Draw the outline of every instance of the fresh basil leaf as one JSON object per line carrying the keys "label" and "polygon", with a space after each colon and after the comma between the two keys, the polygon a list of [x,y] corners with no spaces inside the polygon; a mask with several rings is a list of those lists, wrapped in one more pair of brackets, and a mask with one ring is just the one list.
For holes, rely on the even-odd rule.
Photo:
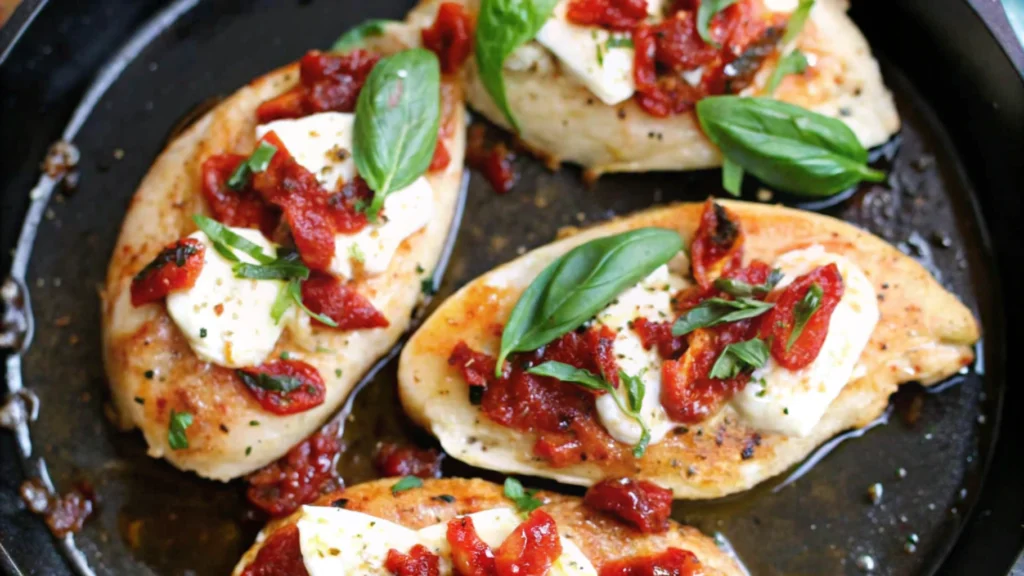
{"label": "fresh basil leaf", "polygon": [[281,288],[270,310],[271,317],[274,321],[275,325],[280,323],[281,319],[291,306],[293,301],[289,285],[285,284]]}
{"label": "fresh basil leaf", "polygon": [[237,263],[232,267],[235,277],[261,280],[276,279],[307,279],[311,271],[301,261],[297,253],[292,252],[278,258],[266,265],[243,263]]}
{"label": "fresh basil leaf", "polygon": [[697,29],[700,36],[706,43],[719,49],[720,45],[711,37],[710,28],[710,23],[713,17],[739,0],[701,0],[697,15]]}
{"label": "fresh basil leaf", "polygon": [[391,491],[393,495],[397,495],[398,493],[423,486],[423,481],[419,477],[408,475],[402,478],[391,487]]}
{"label": "fresh basil leaf", "polygon": [[228,187],[237,190],[244,188],[247,184],[252,174],[262,172],[266,170],[270,162],[278,150],[274,145],[261,141],[258,146],[248,158],[238,165],[227,181]]}
{"label": "fresh basil leaf", "polygon": [[831,196],[861,181],[883,181],[886,174],[867,167],[867,153],[850,128],[840,120],[812,112],[801,107],[767,98],[754,98],[731,96],[712,96],[703,99],[695,105],[702,130],[721,150],[723,155],[770,186],[796,194],[810,196]]}
{"label": "fresh basil leaf", "polygon": [[227,227],[215,220],[199,214],[195,214],[192,219],[199,229],[207,235],[219,253],[230,261],[239,262],[239,259],[229,248],[241,251],[261,264],[270,264],[275,261],[275,258],[264,253],[261,247],[232,231]]}
{"label": "fresh basil leaf", "polygon": [[382,19],[370,19],[349,30],[337,39],[331,47],[329,51],[336,52],[343,52],[363,45],[367,39],[382,36],[385,31],[385,27],[397,21]]}
{"label": "fresh basil leaf", "polygon": [[748,298],[766,295],[771,292],[774,288],[781,280],[783,276],[782,271],[776,268],[771,271],[768,278],[765,283],[757,285],[752,284],[731,278],[721,277],[715,280],[714,287],[719,290],[736,298]]}
{"label": "fresh basil leaf", "polygon": [[558,0],[481,0],[476,26],[475,43],[475,53],[481,82],[498,108],[508,120],[514,131],[519,132],[520,128],[508,102],[503,74],[504,62],[515,49],[533,39],[551,15]]}
{"label": "fresh basil leaf", "polygon": [[565,363],[554,361],[549,361],[526,370],[528,374],[554,378],[566,382],[578,384],[591,390],[613,393],[615,388],[602,378],[585,369],[580,369]]}
{"label": "fresh basil leaf", "polygon": [[285,394],[289,393],[302,386],[305,383],[297,377],[273,375],[262,373],[252,373],[242,370],[236,370],[236,373],[245,384],[249,386],[273,392]]}
{"label": "fresh basil leaf", "polygon": [[683,248],[682,240],[675,231],[657,228],[642,228],[612,236],[595,239],[575,248],[553,262],[533,281],[520,297],[504,328],[495,374],[500,376],[505,360],[510,353],[534,350],[576,328],[590,319],[623,291],[637,283],[656,269],[667,262]]}
{"label": "fresh basil leaf", "polygon": [[799,5],[790,16],[787,25],[786,31],[780,41],[781,46],[785,46],[797,38],[804,27],[814,4],[816,0],[800,0]]}
{"label": "fresh basil leaf", "polygon": [[440,119],[440,67],[436,56],[428,50],[417,48],[404,51],[383,59],[374,66],[357,100],[355,124],[353,130],[353,157],[358,173],[375,193],[366,215],[373,221],[382,209],[386,195],[408,186],[425,172],[430,165],[437,142]]}
{"label": "fresh basil leaf", "polygon": [[645,392],[645,386],[639,377],[631,376],[620,370],[619,375],[627,388],[628,404],[624,403],[622,398],[611,383],[587,370],[576,368],[570,365],[555,361],[548,361],[526,371],[530,374],[554,378],[563,381],[580,385],[590,390],[607,392],[614,401],[620,410],[635,421],[641,428],[641,436],[640,440],[633,450],[634,457],[639,458],[643,456],[650,441],[651,436],[650,431],[640,414],[640,410]]}
{"label": "fresh basil leaf", "polygon": [[672,328],[672,335],[678,337],[689,333],[699,328],[705,328],[717,325],[760,316],[775,306],[773,303],[760,301],[749,298],[740,298],[736,300],[727,300],[720,298],[709,298],[688,311],[675,322]]}
{"label": "fresh basil leaf", "polygon": [[168,433],[168,444],[172,450],[178,450],[187,449],[189,445],[188,439],[186,431],[192,424],[194,419],[192,414],[185,412],[177,412],[172,408],[170,414]]}
{"label": "fresh basil leaf", "polygon": [[536,491],[524,489],[523,485],[515,478],[509,477],[505,479],[504,488],[504,495],[509,499],[513,501],[518,511],[522,513],[527,514],[544,505],[543,501],[535,497]]}
{"label": "fresh basil leaf", "polygon": [[742,182],[744,173],[743,168],[728,158],[723,158],[722,174],[723,180],[722,184],[723,188],[733,196],[739,197],[741,193]]}
{"label": "fresh basil leaf", "polygon": [[309,316],[330,327],[338,327],[338,323],[326,315],[315,313],[308,308],[304,303],[302,299],[301,288],[301,280],[292,280],[288,285],[287,289],[292,300],[303,311]]}
{"label": "fresh basil leaf", "polygon": [[794,308],[794,325],[787,342],[786,350],[789,351],[804,329],[811,316],[820,308],[822,302],[823,292],[822,288],[816,283],[812,283],[804,297],[798,302]]}
{"label": "fresh basil leaf", "polygon": [[803,74],[809,65],[806,56],[799,50],[795,50],[780,58],[768,81],[766,89],[766,93],[770,95],[773,94],[785,76],[792,74]]}
{"label": "fresh basil leaf", "polygon": [[765,342],[757,337],[747,341],[730,344],[724,349],[710,371],[708,377],[715,379],[727,379],[735,377],[745,370],[752,370],[764,366],[768,359],[770,353],[769,348]]}

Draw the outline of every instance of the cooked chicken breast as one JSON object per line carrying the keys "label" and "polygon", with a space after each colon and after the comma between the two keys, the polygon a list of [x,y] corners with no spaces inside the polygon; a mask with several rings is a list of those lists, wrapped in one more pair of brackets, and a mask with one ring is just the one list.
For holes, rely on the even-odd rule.
{"label": "cooked chicken breast", "polygon": [[[954,295],[946,291],[922,266],[877,237],[837,219],[782,207],[740,202],[720,202],[740,220],[745,234],[744,262],[758,259],[771,264],[781,255],[814,246],[846,259],[862,271],[867,292],[877,293],[877,321],[856,363],[850,365],[851,377],[808,430],[788,435],[757,428],[731,404],[700,424],[675,429],[650,446],[642,458],[614,462],[593,459],[565,467],[554,467],[532,451],[537,435],[497,424],[470,402],[467,383],[448,359],[460,340],[475,350],[495,355],[501,342],[500,330],[523,291],[550,262],[586,241],[642,227],[659,227],[678,231],[687,247],[696,233],[703,208],[701,204],[681,204],[646,211],[588,229],[533,251],[474,280],[450,298],[422,326],[404,348],[399,365],[399,391],[405,409],[414,420],[435,435],[450,455],[475,466],[498,471],[547,477],[570,484],[589,485],[607,476],[636,475],[673,490],[676,499],[712,498],[743,491],[786,470],[838,432],[868,424],[885,410],[889,397],[902,382],[918,381],[928,386],[945,379],[971,363],[980,328],[971,313]],[[769,415],[781,421],[790,411],[780,407]]]}
{"label": "cooked chicken breast", "polygon": [[[688,551],[696,555],[701,564],[702,574],[709,576],[738,576],[745,573],[735,559],[721,551],[712,540],[693,528],[672,523],[667,531],[657,534],[643,534],[609,515],[590,509],[577,498],[542,492],[535,495],[546,503],[541,508],[555,520],[562,538],[575,544],[597,570],[610,560],[656,554],[672,547]],[[342,506],[345,510],[359,512],[415,530],[446,522],[458,516],[499,508],[513,508],[515,504],[503,495],[502,487],[482,480],[452,479],[426,480],[423,486],[393,494],[392,489],[398,478],[363,483],[324,497],[314,505],[321,506]],[[305,512],[301,509],[291,516],[270,523],[260,534],[255,545],[243,556],[233,573],[238,576],[256,557],[265,542],[277,532],[296,523]],[[354,547],[339,550],[342,556],[358,553]]]}
{"label": "cooked chicken breast", "polygon": [[[537,42],[530,42],[507,60],[504,73],[509,104],[520,125],[519,139],[546,158],[553,167],[564,161],[584,166],[593,177],[608,172],[637,172],[661,170],[692,170],[719,166],[722,160],[716,147],[704,137],[693,112],[658,119],[646,113],[631,99],[613,106],[606,105],[566,70],[555,56]],[[817,0],[806,25],[795,43],[811,64],[806,74],[786,76],[773,97],[844,120],[867,148],[883,143],[899,130],[900,122],[892,96],[885,86],[878,65],[863,35],[847,15],[848,0]],[[472,59],[464,69],[467,102],[489,120],[505,128],[511,127],[479,80],[477,67]],[[774,57],[763,64],[752,84],[740,95],[762,95],[778,59]],[[425,0],[410,14],[410,22],[431,23],[441,0]],[[478,0],[459,0],[474,12],[479,6]],[[771,4],[797,4],[783,0]]]}
{"label": "cooked chicken breast", "polygon": [[[134,308],[130,295],[131,279],[169,243],[195,231],[192,215],[210,213],[201,192],[200,166],[207,157],[228,151],[248,155],[254,148],[257,105],[290,90],[299,80],[298,64],[292,64],[252,81],[199,120],[167,147],[141,183],[130,204],[109,267],[107,282],[101,298],[105,363],[121,428],[141,428],[153,457],[165,458],[177,467],[212,479],[229,480],[269,464],[321,426],[335,413],[367,370],[389,351],[409,325],[412,312],[421,294],[421,280],[433,273],[452,223],[461,187],[465,124],[460,88],[451,81],[446,82],[456,102],[450,119],[452,130],[444,143],[452,158],[447,169],[425,174],[433,194],[433,216],[422,229],[402,241],[384,273],[359,278],[355,289],[390,321],[389,327],[342,332],[322,327],[286,328],[268,359],[286,353],[317,368],[326,384],[326,399],[317,408],[281,417],[265,411],[231,370],[199,359],[161,301]],[[194,421],[187,431],[188,449],[172,450],[168,441],[170,411],[191,413]],[[386,46],[393,51],[406,45],[397,37],[377,38],[377,47]]]}

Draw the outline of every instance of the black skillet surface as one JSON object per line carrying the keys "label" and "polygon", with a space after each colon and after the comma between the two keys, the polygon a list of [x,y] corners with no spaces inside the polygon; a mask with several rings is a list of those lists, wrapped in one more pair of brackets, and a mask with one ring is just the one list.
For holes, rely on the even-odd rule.
{"label": "black skillet surface", "polygon": [[[944,29],[900,26],[922,6],[908,0],[895,13],[861,4],[858,19],[887,61],[886,80],[897,95],[905,127],[900,137],[877,155],[893,174],[885,186],[865,186],[824,212],[864,225],[923,261],[980,315],[987,335],[979,366],[936,395],[911,387],[897,396],[891,422],[843,445],[786,488],[778,480],[750,493],[716,502],[677,502],[674,516],[729,540],[754,574],[855,574],[857,558],[870,554],[880,574],[927,574],[937,571],[981,494],[983,504],[966,534],[969,543],[951,556],[952,573],[996,574],[1006,570],[1021,542],[1018,484],[979,490],[982,474],[990,460],[1003,383],[1003,322],[1011,319],[999,298],[994,265],[971,184],[991,203],[994,185],[1020,172],[977,162],[993,141],[956,147],[945,130],[960,137],[993,127],[993,111],[970,107],[979,95],[997,103],[1019,78],[1011,75],[990,92],[983,83],[971,83],[957,95],[973,123],[949,114],[949,92],[934,92],[938,80],[919,64],[953,47],[927,48]],[[71,197],[56,196],[44,215],[26,277],[35,308],[36,336],[23,361],[24,383],[41,397],[43,413],[31,432],[58,488],[84,477],[97,487],[100,511],[76,540],[97,574],[226,574],[262,522],[246,509],[240,485],[206,482],[146,457],[138,433],[118,434],[103,417],[107,396],[99,355],[97,286],[101,281],[127,200],[177,121],[202,103],[300,55],[307,47],[326,46],[343,30],[366,17],[401,17],[407,1],[377,1],[372,9],[324,2],[203,4],[188,9],[149,34],[125,60],[126,66],[90,113],[75,140],[82,154],[80,187]],[[656,203],[700,199],[719,190],[717,172],[606,177],[588,191],[573,168],[551,174],[532,161],[521,160],[522,181],[508,196],[498,197],[475,175],[470,181],[465,214],[440,296],[523,250],[548,242],[562,226],[593,223]],[[81,68],[111,55],[123,32],[154,12],[154,3],[139,2],[119,7],[48,6],[0,76],[3,87],[4,247],[12,245],[19,216],[11,213],[34,183],[40,147],[57,138],[82,87]],[[341,471],[349,484],[374,477],[370,456],[380,439],[431,442],[397,413],[392,363],[357,395],[346,429]],[[62,574],[67,571],[37,521],[19,505],[12,445],[4,435],[0,507],[0,541],[25,573]],[[1004,123],[999,150],[1020,161],[1020,134]],[[961,16],[958,32],[979,24],[962,4],[947,2]],[[445,474],[495,476],[448,460]],[[880,505],[869,504],[866,489],[877,481],[886,488]],[[910,533],[921,539],[912,555],[904,549]],[[970,61],[956,60],[950,71],[965,75]],[[33,74],[34,66],[45,67],[50,75]],[[47,85],[14,84],[32,78]],[[931,108],[934,102],[943,108],[941,120]],[[970,37],[982,47],[983,30]],[[916,40],[913,48],[893,39]],[[69,315],[69,326],[55,325]],[[925,99],[917,86],[930,88]]]}

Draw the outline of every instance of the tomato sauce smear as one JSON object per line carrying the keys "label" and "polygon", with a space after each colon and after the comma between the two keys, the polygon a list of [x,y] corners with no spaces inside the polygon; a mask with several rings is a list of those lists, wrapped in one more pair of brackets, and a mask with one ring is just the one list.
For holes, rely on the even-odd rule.
{"label": "tomato sauce smear", "polygon": [[596,418],[595,393],[577,385],[550,378],[527,374],[528,369],[547,361],[559,361],[603,376],[614,385],[618,385],[618,371],[611,347],[615,333],[606,327],[568,333],[536,351],[511,355],[500,379],[494,376],[495,358],[473,350],[461,341],[449,356],[449,364],[456,367],[470,386],[470,401],[477,401],[485,415],[496,423],[518,430],[534,432],[538,437],[533,449],[534,454],[557,467],[566,466],[589,460],[616,461],[631,458],[630,452],[612,438]]}
{"label": "tomato sauce smear", "polygon": [[338,435],[338,424],[329,424],[293,448],[283,457],[246,477],[248,485],[247,498],[254,505],[274,517],[281,517],[290,514],[300,506],[314,501],[322,495],[341,489],[344,485],[336,470],[336,462],[342,448]]}
{"label": "tomato sauce smear", "polygon": [[265,411],[278,415],[286,415],[300,413],[318,406],[324,402],[326,391],[325,383],[316,368],[309,364],[298,360],[274,360],[258,366],[243,368],[236,372],[244,386]]}
{"label": "tomato sauce smear", "polygon": [[667,529],[673,499],[671,490],[664,489],[650,482],[628,478],[616,478],[603,480],[589,488],[584,498],[584,504],[594,510],[609,513],[643,533],[660,533]]}
{"label": "tomato sauce smear", "polygon": [[299,531],[295,523],[275,531],[261,546],[254,560],[242,571],[241,576],[309,576],[302,557]]}
{"label": "tomato sauce smear", "polygon": [[383,443],[379,449],[375,459],[376,468],[382,476],[389,477],[406,476],[410,475],[422,478],[439,478],[441,474],[441,464],[444,458],[444,454],[435,449],[419,449],[412,446],[389,443]]}
{"label": "tomato sauce smear", "polygon": [[[779,294],[772,294],[776,306],[767,313],[761,325],[760,334],[770,345],[772,356],[780,365],[790,370],[798,370],[812,363],[820,352],[828,333],[831,316],[842,297],[845,289],[842,276],[835,263],[818,268],[797,278]],[[815,284],[823,291],[819,306],[807,320],[802,331],[794,341],[790,343],[792,333],[795,326],[798,306]]]}
{"label": "tomato sauce smear", "polygon": [[599,576],[700,576],[704,573],[699,559],[691,552],[677,548],[669,548],[663,552],[647,556],[641,556],[611,561],[600,567]]}
{"label": "tomato sauce smear", "polygon": [[183,238],[168,245],[146,266],[132,279],[130,293],[132,305],[137,307],[149,303],[159,301],[172,292],[189,289],[194,286],[203,267],[206,247],[198,240],[191,238]]}

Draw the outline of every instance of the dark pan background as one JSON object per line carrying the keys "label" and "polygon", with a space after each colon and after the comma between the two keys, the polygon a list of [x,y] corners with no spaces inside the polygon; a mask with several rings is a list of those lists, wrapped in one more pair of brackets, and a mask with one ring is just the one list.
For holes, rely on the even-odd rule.
{"label": "dark pan background", "polygon": [[[976,13],[963,1],[858,2],[854,14],[883,60],[887,81],[896,94],[905,128],[896,142],[875,153],[893,175],[885,186],[866,186],[821,210],[862,225],[919,258],[981,315],[986,334],[980,367],[937,395],[927,395],[914,386],[897,395],[891,422],[837,448],[804,477],[773,494],[777,482],[725,501],[676,503],[675,517],[728,538],[754,574],[856,574],[859,555],[873,555],[880,574],[1005,574],[1022,547],[1024,470],[1019,461],[1021,391],[1004,380],[1007,360],[1021,308],[1009,283],[1021,258],[1010,256],[1013,228],[1019,220],[1024,130],[1024,85],[1019,74]],[[146,457],[140,435],[115,432],[104,416],[107,395],[99,355],[97,290],[128,199],[178,120],[208,100],[302,54],[306,48],[327,46],[340,32],[367,17],[402,17],[409,0],[383,0],[371,3],[316,2],[209,2],[195,7],[142,48],[96,106],[76,140],[82,152],[81,185],[73,195],[53,201],[38,235],[28,276],[37,322],[36,338],[24,361],[25,383],[42,398],[42,418],[32,427],[37,453],[44,455],[58,488],[84,477],[97,486],[101,508],[77,540],[99,574],[227,574],[263,521],[246,510],[239,482],[225,485],[200,480]],[[147,1],[93,4],[54,1],[47,5],[0,69],[0,162],[3,216],[0,243],[4,270],[45,149],[58,136],[95,72],[163,3]],[[719,191],[717,172],[606,177],[588,190],[573,167],[551,174],[534,161],[522,159],[522,181],[508,196],[496,196],[476,174],[470,179],[463,222],[440,297],[521,250],[548,242],[562,226],[593,223],[657,203],[703,198]],[[342,472],[349,484],[375,476],[369,459],[380,438],[430,445],[430,440],[403,420],[396,405],[392,363],[360,392],[346,430]],[[10,435],[0,433],[0,543],[26,574],[69,573],[41,522],[24,509],[16,493],[22,476]],[[495,477],[448,460],[446,474]],[[886,487],[881,505],[871,506],[865,492],[876,481]],[[906,554],[903,545],[911,532],[921,536],[916,554]],[[72,324],[58,329],[54,320],[68,314]],[[983,491],[980,482],[988,465],[993,465]],[[1002,441],[993,448],[997,428]]]}

